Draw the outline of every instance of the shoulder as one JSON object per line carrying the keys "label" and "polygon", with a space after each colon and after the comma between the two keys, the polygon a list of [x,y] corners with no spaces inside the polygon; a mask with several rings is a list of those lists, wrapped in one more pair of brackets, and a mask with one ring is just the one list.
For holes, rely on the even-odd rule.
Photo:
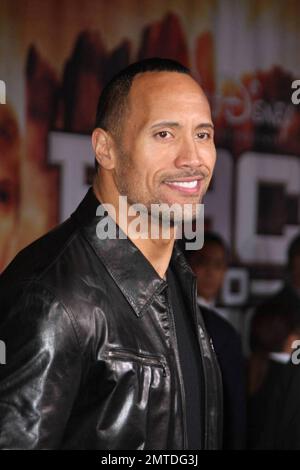
{"label": "shoulder", "polygon": [[[0,325],[2,324],[1,332],[3,329],[3,324],[7,321],[12,322],[14,317],[18,322],[25,318],[33,324],[33,319],[36,314],[39,320],[35,323],[43,322],[43,318],[48,317],[56,312],[56,320],[58,311],[64,312],[63,317],[69,317],[65,307],[62,301],[57,294],[53,277],[49,276],[49,272],[55,271],[60,259],[63,257],[65,252],[77,236],[77,230],[72,220],[68,220],[46,234],[19,252],[0,276],[0,300],[1,308]],[[56,279],[56,284],[63,283],[62,277]],[[48,326],[52,323],[48,321]]]}
{"label": "shoulder", "polygon": [[211,331],[215,333],[215,332],[219,332],[229,338],[234,339],[238,338],[238,335],[234,328],[227,320],[223,318],[216,312],[212,309],[202,306],[198,306],[201,312],[206,326],[209,332]]}
{"label": "shoulder", "polygon": [[236,354],[241,354],[241,341],[239,335],[231,324],[212,309],[203,306],[199,306],[200,311],[203,317],[206,328],[213,341],[216,351],[220,351],[228,347],[231,351],[235,350]]}
{"label": "shoulder", "polygon": [[58,259],[65,249],[76,235],[77,233],[77,228],[72,219],[70,218],[27,246],[19,252],[3,272],[0,276],[0,286],[14,282],[40,278],[47,269],[49,267]]}

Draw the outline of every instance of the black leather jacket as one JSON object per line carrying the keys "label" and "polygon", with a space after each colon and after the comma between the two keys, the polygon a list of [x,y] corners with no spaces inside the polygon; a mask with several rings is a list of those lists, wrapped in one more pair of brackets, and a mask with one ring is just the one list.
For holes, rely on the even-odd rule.
{"label": "black leather jacket", "polygon": [[[96,227],[99,220],[95,210],[99,204],[91,188],[81,204],[68,220],[20,252],[0,277],[0,339],[6,343],[7,354],[6,365],[0,365],[0,449],[187,449],[184,390],[173,323],[164,293],[167,283],[159,277],[141,253],[129,239],[99,240],[96,234]],[[195,278],[178,246],[175,246],[171,261],[180,279],[197,331],[203,366],[204,426],[203,438],[198,448],[213,449],[220,448],[222,439],[222,387],[218,366],[199,311],[196,306],[196,285]]]}

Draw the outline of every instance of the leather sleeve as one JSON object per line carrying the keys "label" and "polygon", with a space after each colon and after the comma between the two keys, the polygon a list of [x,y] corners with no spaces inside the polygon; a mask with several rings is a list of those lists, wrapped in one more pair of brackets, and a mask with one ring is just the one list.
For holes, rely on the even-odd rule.
{"label": "leather sleeve", "polygon": [[70,413],[80,385],[82,366],[79,340],[75,329],[75,325],[71,315],[47,288],[36,282],[22,288],[12,287],[9,292],[3,292],[3,285],[0,289],[0,338],[6,344],[6,365],[0,365],[0,449],[52,449],[59,448]]}

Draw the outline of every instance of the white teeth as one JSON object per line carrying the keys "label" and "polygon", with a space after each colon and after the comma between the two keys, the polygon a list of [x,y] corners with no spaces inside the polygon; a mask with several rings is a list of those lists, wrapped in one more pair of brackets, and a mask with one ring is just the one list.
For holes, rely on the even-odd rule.
{"label": "white teeth", "polygon": [[171,182],[166,182],[169,184],[176,186],[184,187],[185,188],[189,188],[191,189],[196,188],[197,184],[197,180],[193,181],[185,182],[175,182],[177,181]]}

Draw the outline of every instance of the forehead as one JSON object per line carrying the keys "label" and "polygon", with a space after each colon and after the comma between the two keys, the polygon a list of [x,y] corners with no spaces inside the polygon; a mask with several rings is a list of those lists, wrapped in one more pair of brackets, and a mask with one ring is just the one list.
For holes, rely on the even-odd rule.
{"label": "forehead", "polygon": [[176,118],[181,116],[184,117],[184,113],[191,118],[196,117],[200,119],[203,115],[203,119],[211,119],[210,108],[207,98],[199,85],[192,77],[187,74],[175,72],[146,72],[135,77],[129,95],[129,106],[131,117],[146,120],[153,120],[164,117],[168,118],[172,116]]}

